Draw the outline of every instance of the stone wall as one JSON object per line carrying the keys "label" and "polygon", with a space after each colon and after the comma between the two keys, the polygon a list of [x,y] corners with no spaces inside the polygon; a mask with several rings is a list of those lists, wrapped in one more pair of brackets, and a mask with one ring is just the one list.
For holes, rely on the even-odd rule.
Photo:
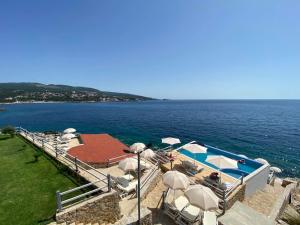
{"label": "stone wall", "polygon": [[111,223],[113,224],[121,218],[121,214],[119,204],[119,197],[116,191],[112,190],[111,192],[102,194],[98,196],[85,201],[65,209],[63,211],[56,214],[56,222],[61,223],[66,222],[67,224],[75,222],[86,223],[97,223],[101,224],[104,223],[106,224]]}
{"label": "stone wall", "polygon": [[151,178],[143,188],[142,187],[141,194],[141,200],[145,199],[150,192],[154,189],[157,184],[162,178],[162,174],[160,169],[156,171]]}
{"label": "stone wall", "polygon": [[240,185],[237,189],[232,192],[226,202],[226,210],[230,209],[236,201],[238,201],[242,202],[244,200],[245,196],[245,194],[246,184],[242,184],[244,185]]}
{"label": "stone wall", "polygon": [[296,183],[292,183],[288,185],[287,185],[283,192],[277,199],[277,200],[274,205],[268,217],[272,220],[275,220],[280,217],[286,206],[290,203],[291,195],[292,191],[296,188],[297,184]]}

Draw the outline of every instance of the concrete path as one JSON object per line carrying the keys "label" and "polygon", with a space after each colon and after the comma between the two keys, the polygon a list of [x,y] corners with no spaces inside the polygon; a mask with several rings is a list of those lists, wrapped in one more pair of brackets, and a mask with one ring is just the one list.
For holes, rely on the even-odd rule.
{"label": "concrete path", "polygon": [[223,216],[219,218],[219,222],[223,225],[275,225],[275,221],[272,221],[269,219],[264,215],[258,212],[253,209],[238,201],[234,204],[232,208],[226,212]]}

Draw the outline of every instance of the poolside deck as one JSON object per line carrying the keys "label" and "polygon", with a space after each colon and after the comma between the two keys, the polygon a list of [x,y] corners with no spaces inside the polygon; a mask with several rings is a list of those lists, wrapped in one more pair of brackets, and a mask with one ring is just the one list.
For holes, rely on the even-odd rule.
{"label": "poolside deck", "polygon": [[[190,176],[190,178],[196,181],[196,180],[201,182],[203,181],[205,177],[207,177],[213,172],[219,172],[219,171],[204,164],[197,161],[195,161],[195,164],[201,166],[205,169],[201,171],[201,172],[194,175],[195,176]],[[175,169],[179,171],[184,173],[185,172],[181,165],[181,161],[186,160],[192,161],[190,158],[176,151],[174,151],[173,150],[172,155],[175,156],[175,159],[172,164],[173,164],[173,169]],[[221,178],[222,182],[234,183],[237,182],[237,179],[226,174],[221,172]],[[165,171],[171,170],[171,163],[166,163],[162,165],[162,169]]]}

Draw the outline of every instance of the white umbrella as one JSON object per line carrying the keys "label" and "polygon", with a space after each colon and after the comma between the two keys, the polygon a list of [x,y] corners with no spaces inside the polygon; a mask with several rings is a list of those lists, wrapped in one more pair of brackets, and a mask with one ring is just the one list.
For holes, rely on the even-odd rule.
{"label": "white umbrella", "polygon": [[221,155],[212,155],[207,157],[206,162],[207,162],[216,166],[220,169],[227,168],[238,168],[237,161]]}
{"label": "white umbrella", "polygon": [[77,136],[73,135],[75,134],[69,133],[68,134],[64,134],[61,138],[64,140],[69,140]]}
{"label": "white umbrella", "polygon": [[164,185],[165,185],[170,188],[174,190],[182,190],[186,189],[189,185],[190,183],[188,177],[184,174],[174,170],[175,171],[170,171],[166,172],[163,176],[163,181]]}
{"label": "white umbrella", "polygon": [[207,187],[206,187],[199,184],[197,185],[192,185],[185,191],[185,195],[188,199],[190,203],[191,204],[197,206],[206,211],[209,210],[213,210],[218,209],[219,202],[219,198],[215,195],[213,191]]}
{"label": "white umbrella", "polygon": [[270,171],[277,173],[281,173],[282,171],[280,168],[276,167],[270,167]]}
{"label": "white umbrella", "polygon": [[72,128],[67,128],[69,129],[65,129],[64,132],[66,134],[71,133],[75,133],[76,131],[76,129]]}
{"label": "white umbrella", "polygon": [[268,161],[262,158],[257,158],[254,160],[262,164],[269,164]]}
{"label": "white umbrella", "polygon": [[168,137],[166,138],[162,138],[162,143],[172,145],[181,143],[180,139],[176,138]]}
{"label": "white umbrella", "polygon": [[126,172],[129,171],[134,171],[138,168],[138,164],[136,159],[132,158],[127,158],[122,160],[121,160],[118,165],[119,168]]}
{"label": "white umbrella", "polygon": [[247,156],[242,154],[239,154],[237,155],[243,158],[247,158],[245,159],[249,158]]}
{"label": "white umbrella", "polygon": [[130,146],[130,152],[136,153],[139,152],[143,151],[146,147],[145,144],[141,143],[134,143],[134,144]]}
{"label": "white umbrella", "polygon": [[183,146],[184,149],[194,154],[199,153],[207,153],[207,148],[203,146],[196,144],[187,144]]}
{"label": "white umbrella", "polygon": [[192,144],[191,143],[184,145],[183,148],[188,151],[194,154],[194,165],[195,163],[195,154],[200,153],[207,153],[207,148],[203,146],[196,144]]}
{"label": "white umbrella", "polygon": [[141,156],[146,159],[150,159],[154,157],[156,155],[153,150],[149,149],[147,149],[141,153]]}

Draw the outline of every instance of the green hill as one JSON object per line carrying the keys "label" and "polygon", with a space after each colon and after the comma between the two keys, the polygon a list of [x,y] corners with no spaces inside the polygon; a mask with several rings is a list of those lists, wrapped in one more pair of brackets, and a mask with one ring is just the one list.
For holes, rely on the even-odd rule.
{"label": "green hill", "polygon": [[139,101],[150,100],[151,98],[131,94],[123,93],[107,92],[98,90],[93,88],[83,87],[77,87],[65,85],[61,85],[49,84],[49,85],[38,83],[0,83],[0,102],[6,103],[19,101],[19,102],[42,101],[56,101],[79,102],[92,102],[115,101]]}

